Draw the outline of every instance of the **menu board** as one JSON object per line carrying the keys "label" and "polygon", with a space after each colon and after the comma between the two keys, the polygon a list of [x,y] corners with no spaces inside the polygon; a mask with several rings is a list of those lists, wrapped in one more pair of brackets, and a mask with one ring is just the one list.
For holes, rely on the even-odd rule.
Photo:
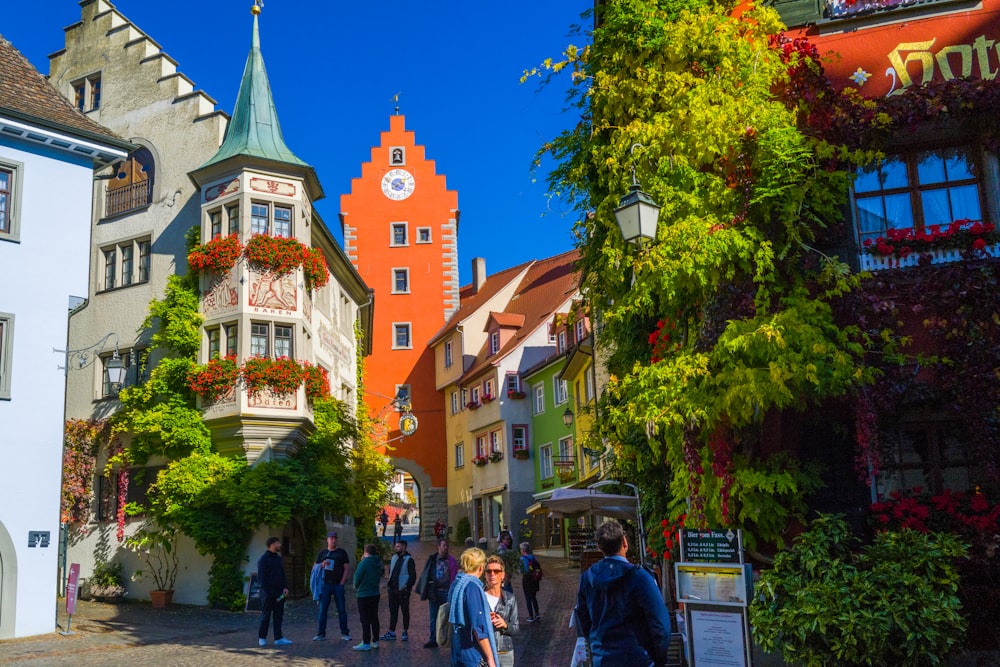
{"label": "menu board", "polygon": [[682,549],[681,560],[685,562],[701,562],[742,563],[742,549],[739,531],[715,529],[684,529],[682,535]]}
{"label": "menu board", "polygon": [[746,576],[743,566],[720,565],[712,567],[700,564],[676,564],[676,579],[678,583],[678,602],[691,602],[731,604],[742,606],[746,604],[747,591]]}
{"label": "menu board", "polygon": [[746,646],[744,639],[744,621],[742,613],[736,613],[713,611],[690,610],[690,626],[693,646],[694,666],[699,667],[713,666],[720,667],[742,667],[748,664]]}

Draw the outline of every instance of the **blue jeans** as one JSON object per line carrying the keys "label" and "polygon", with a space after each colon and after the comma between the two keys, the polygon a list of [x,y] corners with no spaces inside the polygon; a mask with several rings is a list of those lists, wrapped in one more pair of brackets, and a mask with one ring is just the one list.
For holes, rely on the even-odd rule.
{"label": "blue jeans", "polygon": [[438,611],[443,602],[438,602],[435,597],[434,599],[428,599],[430,618],[430,641],[436,643],[436,620],[438,615]]}
{"label": "blue jeans", "polygon": [[318,626],[317,635],[326,636],[327,618],[332,596],[335,600],[339,617],[340,627],[342,635],[349,635],[345,598],[345,589],[344,585],[324,583],[319,600],[320,604],[318,616]]}

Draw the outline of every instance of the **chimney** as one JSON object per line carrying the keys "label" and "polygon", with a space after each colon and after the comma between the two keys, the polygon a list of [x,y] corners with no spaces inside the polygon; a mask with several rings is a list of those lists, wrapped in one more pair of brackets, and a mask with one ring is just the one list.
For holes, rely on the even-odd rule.
{"label": "chimney", "polygon": [[486,280],[486,269],[485,258],[477,257],[472,259],[472,293],[476,295]]}

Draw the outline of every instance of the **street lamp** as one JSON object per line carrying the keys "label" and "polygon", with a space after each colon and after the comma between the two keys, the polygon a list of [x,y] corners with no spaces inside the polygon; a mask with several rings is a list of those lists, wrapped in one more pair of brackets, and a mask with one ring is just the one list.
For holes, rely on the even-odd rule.
{"label": "street lamp", "polygon": [[[615,209],[614,214],[621,234],[626,243],[640,245],[643,240],[655,240],[659,213],[661,207],[647,194],[641,191],[634,164],[631,168],[631,185],[628,193],[620,199],[619,207]],[[630,150],[631,154],[641,144],[633,144]]]}
{"label": "street lamp", "polygon": [[573,421],[574,417],[573,413],[569,407],[567,407],[562,416],[562,420],[565,426],[568,428],[570,427]]}
{"label": "street lamp", "polygon": [[[99,341],[89,346],[73,350],[60,350],[53,347],[53,352],[63,353],[65,357],[64,365],[57,367],[67,373],[70,368],[77,369],[83,369],[95,363],[100,357],[100,351],[111,338],[115,339],[113,356],[105,364],[105,377],[113,393],[118,394],[125,380],[127,369],[119,353],[118,345],[119,339],[117,333],[108,333]],[[70,365],[71,357],[75,363]]]}

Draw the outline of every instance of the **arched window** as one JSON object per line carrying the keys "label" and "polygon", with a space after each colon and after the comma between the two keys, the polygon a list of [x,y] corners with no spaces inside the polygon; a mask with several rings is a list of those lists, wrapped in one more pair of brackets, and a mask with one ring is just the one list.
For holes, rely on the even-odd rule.
{"label": "arched window", "polygon": [[142,147],[136,151],[125,161],[119,164],[117,173],[109,180],[106,199],[105,216],[114,216],[147,206],[151,201],[154,177],[154,163],[152,155],[148,149]]}

